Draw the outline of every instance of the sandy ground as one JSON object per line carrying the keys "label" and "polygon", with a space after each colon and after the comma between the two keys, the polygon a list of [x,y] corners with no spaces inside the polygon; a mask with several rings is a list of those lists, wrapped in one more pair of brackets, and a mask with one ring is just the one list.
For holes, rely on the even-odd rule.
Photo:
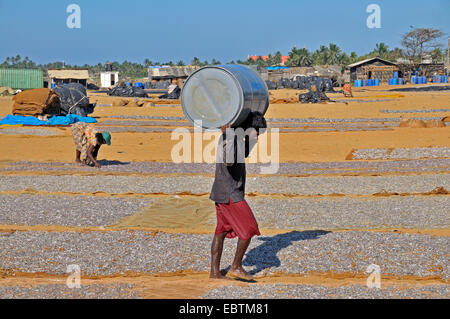
{"label": "sandy ground", "polygon": [[[271,103],[266,118],[301,119],[368,119],[387,118],[442,117],[449,116],[450,112],[385,113],[381,110],[425,110],[450,109],[450,92],[428,92],[416,93],[387,91],[391,87],[355,88],[353,101],[339,93],[327,94],[335,102],[313,105],[296,103],[298,92],[289,89],[271,91],[271,100],[278,103]],[[388,149],[450,147],[450,126],[442,128],[406,128],[392,127],[388,130],[379,131],[303,132],[281,132],[279,136],[279,161],[283,163],[306,162],[310,163],[329,162],[349,162],[351,152],[358,149],[379,148]],[[113,232],[115,228],[145,230],[152,234],[160,232],[195,234],[207,233],[212,230],[204,225],[206,220],[212,216],[205,197],[201,198],[187,196],[186,206],[174,207],[171,213],[158,208],[166,206],[169,194],[151,196],[163,198],[159,204],[138,212],[107,228],[67,227],[56,225],[22,225],[16,224],[0,225],[0,234],[6,236],[15,232],[28,231],[61,232],[66,233],[82,231]],[[206,272],[194,272],[187,269],[183,272],[155,274],[137,273],[118,274],[106,277],[83,278],[83,284],[98,284],[125,283],[135,285],[134,291],[144,298],[199,298],[209,290],[226,285],[248,286],[252,284],[239,281],[210,281]],[[2,134],[0,126],[0,168],[7,167],[17,161],[44,162],[62,162],[69,163],[74,160],[74,147],[69,127],[44,128],[59,135],[45,136],[22,134]],[[179,141],[171,140],[171,132],[121,132],[112,134],[112,145],[102,147],[98,158],[124,162],[171,162],[171,149]],[[366,274],[343,273],[312,273],[308,275],[292,275],[280,274],[260,277],[254,286],[278,283],[320,285],[335,287],[365,284]],[[155,106],[159,101],[147,98],[144,107],[124,107],[98,106],[93,115],[101,123],[107,120],[120,120],[106,117],[124,115],[147,116],[182,117],[183,113],[180,106]],[[23,273],[10,269],[0,269],[0,286],[30,287],[51,284],[64,284],[67,277],[42,273]],[[387,286],[398,285],[406,287],[449,285],[443,278],[382,275],[383,284]],[[440,229],[425,229],[420,227],[388,229],[382,226],[364,231],[422,234],[446,238],[450,230],[443,220],[444,227]],[[0,118],[10,114],[12,107],[12,97],[0,97]],[[90,93],[91,101],[100,104],[112,104],[120,98],[109,97],[104,94]],[[174,222],[199,201],[197,213],[189,215],[189,227]],[[39,179],[40,172],[4,172],[0,175],[32,175]],[[261,229],[266,236],[284,233],[284,229]],[[170,220],[174,221],[172,228],[158,228],[158,223],[170,224]],[[145,218],[147,227],[135,227]],[[47,193],[36,190],[36,195],[47,197]],[[122,194],[131,197],[142,197],[142,194]],[[152,125],[152,127],[175,128],[164,125]],[[111,196],[99,193],[82,195]],[[2,192],[20,196],[20,192]],[[449,196],[446,192],[432,196]],[[126,120],[123,124],[114,126],[127,126]],[[263,195],[251,194],[257,198]],[[64,174],[48,172],[48,174]]]}
{"label": "sandy ground", "polygon": [[[394,128],[388,131],[334,132],[299,132],[293,133],[281,132],[279,138],[279,162],[313,162],[344,161],[353,149],[369,148],[437,147],[450,145],[449,128]],[[445,109],[449,107],[448,93],[406,93],[386,92],[381,89],[355,90],[354,99],[378,100],[393,99],[388,101],[365,103],[357,103],[302,104],[298,103],[286,104],[272,104],[266,114],[267,118],[334,118],[396,118],[401,116],[405,118],[422,117],[445,117],[449,112],[427,113],[409,113],[403,114],[381,113],[380,110],[420,110]],[[8,151],[0,153],[0,162],[25,160],[42,162],[51,161],[71,162],[74,157],[72,137],[69,128],[56,128],[61,135],[49,137],[16,135],[1,135],[0,148]],[[162,132],[154,133],[113,133],[113,143],[111,147],[102,147],[99,157],[120,161],[156,161],[167,162],[171,161],[171,151],[174,145],[178,143],[178,139],[171,140],[171,133]],[[92,116],[97,117],[100,123],[108,116],[126,115],[183,117],[181,107],[97,107]],[[0,117],[11,113],[12,101],[10,97],[0,97]],[[295,90],[271,91],[274,98],[292,98],[296,96]],[[95,99],[100,103],[110,103],[112,99],[121,99],[116,97],[101,96],[95,93]],[[331,99],[343,98],[341,94],[329,94]],[[207,147],[208,141],[204,141],[203,148]],[[270,133],[267,139],[270,145]]]}

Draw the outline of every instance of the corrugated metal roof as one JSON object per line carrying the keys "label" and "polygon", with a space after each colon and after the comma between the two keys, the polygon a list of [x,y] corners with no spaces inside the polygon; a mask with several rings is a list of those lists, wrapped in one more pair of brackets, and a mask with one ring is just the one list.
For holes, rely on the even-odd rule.
{"label": "corrugated metal roof", "polygon": [[371,58],[360,61],[349,65],[346,67],[353,67],[369,62],[373,60],[380,60],[387,63],[395,65],[396,64],[392,62],[384,59],[382,59],[378,57],[373,57],[375,58]]}
{"label": "corrugated metal roof", "polygon": [[63,79],[88,79],[89,77],[89,73],[87,69],[77,69],[79,70],[73,69],[48,69],[48,77],[50,78]]}

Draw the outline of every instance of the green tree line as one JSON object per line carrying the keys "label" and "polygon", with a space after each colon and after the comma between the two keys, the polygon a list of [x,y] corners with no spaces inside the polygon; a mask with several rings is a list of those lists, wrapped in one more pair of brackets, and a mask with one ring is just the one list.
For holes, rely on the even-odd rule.
{"label": "green tree line", "polygon": [[[395,48],[391,49],[383,42],[377,43],[374,49],[369,53],[359,56],[354,51],[348,54],[341,49],[338,45],[331,43],[327,46],[323,45],[318,49],[314,51],[310,51],[305,48],[297,48],[295,45],[288,54],[289,58],[285,65],[290,66],[333,65],[338,65],[343,66],[369,58],[374,57],[379,57],[388,60],[395,61],[402,58],[410,61],[413,63],[419,63],[421,58],[425,55],[431,57],[434,62],[443,62],[445,58],[445,53],[437,39],[443,36],[443,32],[439,30],[430,28],[417,28],[404,34],[401,41],[403,48]],[[0,68],[37,68],[43,70],[45,74],[49,68],[87,68],[94,77],[98,77],[100,72],[104,70],[104,65],[100,63],[93,65],[86,64],[81,66],[65,64],[62,62],[55,62],[44,64],[37,64],[27,57],[23,58],[18,54],[14,57],[7,57],[4,62],[0,64]],[[126,60],[121,63],[116,61],[110,63],[114,71],[120,71],[121,77],[136,78],[141,78],[148,76],[148,67],[165,65],[172,66],[184,66],[185,64],[182,60],[175,62],[171,61],[165,62],[153,61],[147,58],[141,63],[131,62]],[[255,61],[249,57],[247,60],[231,61],[227,63],[232,63],[252,65],[256,64],[262,67],[271,66],[279,66],[282,62],[282,55],[279,50],[273,54],[268,54],[268,58],[264,61],[260,55]],[[199,57],[194,57],[189,64],[194,66],[217,65],[222,63],[214,58],[210,62],[206,61],[201,61]]]}

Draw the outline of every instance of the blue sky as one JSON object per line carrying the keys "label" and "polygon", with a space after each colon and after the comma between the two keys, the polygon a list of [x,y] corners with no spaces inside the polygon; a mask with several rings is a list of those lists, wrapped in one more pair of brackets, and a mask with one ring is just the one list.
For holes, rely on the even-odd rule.
{"label": "blue sky", "polygon": [[[400,45],[401,36],[412,27],[439,27],[446,35],[441,42],[446,46],[446,38],[450,33],[450,0],[374,0],[370,1],[356,0],[323,0],[319,1],[285,0],[226,0],[208,0],[136,1],[70,0],[12,1],[0,0],[0,61],[4,61],[5,57],[19,54],[23,57],[27,56],[39,63],[58,61],[79,65],[110,61],[130,61],[141,62],[146,58],[155,61],[179,61],[190,62],[195,55],[202,60],[216,58],[223,62],[246,58],[248,54],[262,55],[279,50],[286,55],[294,45],[314,50],[322,44],[335,43],[348,53],[352,51],[362,54],[371,51],[377,42],[384,42],[392,48]],[[81,29],[69,29],[66,25],[66,7],[73,2],[81,7]],[[369,29],[366,25],[366,7],[373,2],[381,7],[381,29]]]}

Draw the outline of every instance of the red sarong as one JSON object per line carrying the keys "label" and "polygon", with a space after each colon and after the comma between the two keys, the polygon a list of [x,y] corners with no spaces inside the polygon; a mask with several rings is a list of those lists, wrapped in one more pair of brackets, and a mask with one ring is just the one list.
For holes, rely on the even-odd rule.
{"label": "red sarong", "polygon": [[233,238],[237,236],[240,240],[246,240],[251,238],[255,235],[260,235],[257,222],[248,204],[245,200],[233,203],[230,197],[230,200],[228,204],[216,203],[217,226],[216,227],[215,234],[227,233],[226,238]]}

